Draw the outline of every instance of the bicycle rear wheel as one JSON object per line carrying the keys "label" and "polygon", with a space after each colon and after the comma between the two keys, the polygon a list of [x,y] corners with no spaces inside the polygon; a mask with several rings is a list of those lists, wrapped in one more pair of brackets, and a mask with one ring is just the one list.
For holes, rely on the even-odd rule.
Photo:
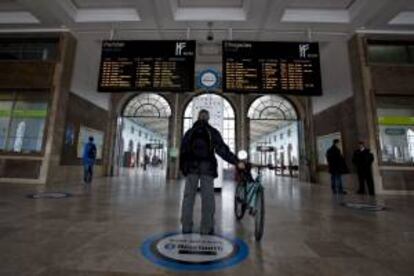
{"label": "bicycle rear wheel", "polygon": [[234,207],[235,213],[237,220],[241,220],[243,217],[246,211],[247,206],[246,201],[246,190],[245,185],[239,184],[238,184],[235,191]]}
{"label": "bicycle rear wheel", "polygon": [[255,238],[258,242],[262,238],[264,231],[265,209],[264,198],[264,194],[263,189],[259,189],[257,192],[256,204],[255,223]]}

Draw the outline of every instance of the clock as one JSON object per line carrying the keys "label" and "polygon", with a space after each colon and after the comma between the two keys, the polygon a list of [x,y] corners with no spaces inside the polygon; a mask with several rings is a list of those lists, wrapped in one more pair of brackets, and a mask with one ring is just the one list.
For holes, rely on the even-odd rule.
{"label": "clock", "polygon": [[199,84],[201,88],[210,89],[216,88],[218,87],[219,79],[219,75],[216,71],[209,69],[208,70],[202,71],[199,76]]}

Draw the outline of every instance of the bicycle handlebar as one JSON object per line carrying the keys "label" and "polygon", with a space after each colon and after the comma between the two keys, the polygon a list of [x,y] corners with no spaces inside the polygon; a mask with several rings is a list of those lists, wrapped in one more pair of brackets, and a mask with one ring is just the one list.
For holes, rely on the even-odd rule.
{"label": "bicycle handlebar", "polygon": [[260,164],[248,163],[251,167],[252,168],[264,169],[265,168],[272,169],[272,166],[270,165],[264,165]]}

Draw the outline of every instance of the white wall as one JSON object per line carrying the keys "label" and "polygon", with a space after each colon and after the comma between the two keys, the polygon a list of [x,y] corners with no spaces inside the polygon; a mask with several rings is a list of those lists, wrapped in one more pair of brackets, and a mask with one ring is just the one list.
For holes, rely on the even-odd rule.
{"label": "white wall", "polygon": [[[278,165],[280,161],[280,153],[283,152],[285,157],[284,158],[284,165],[289,165],[288,154],[288,146],[290,143],[292,147],[291,156],[291,165],[298,165],[299,156],[298,139],[298,126],[297,122],[293,122],[273,132],[262,137],[256,141],[251,144],[250,149],[250,154],[254,163],[260,163],[260,154],[256,150],[257,146],[260,145],[272,146],[277,149]],[[274,160],[274,152],[268,155],[272,157],[272,163],[275,164]],[[287,134],[290,129],[290,136]]]}
{"label": "white wall", "polygon": [[345,100],[353,95],[350,60],[349,59],[348,45],[347,41],[335,41],[333,42],[324,42],[320,43],[320,51],[321,69],[323,92],[323,96],[313,98],[313,113],[315,114],[320,112]]}
{"label": "white wall", "polygon": [[[162,137],[158,134],[152,131],[141,126],[132,120],[127,118],[123,118],[122,137],[124,141],[123,148],[123,152],[127,152],[129,149],[129,141],[133,140],[133,152],[136,153],[137,151],[137,145],[140,144],[141,148],[140,161],[142,161],[144,149],[145,144],[152,143],[162,143],[164,146],[164,151],[168,150],[167,149],[167,141]],[[135,130],[132,132],[132,128]],[[156,142],[153,141],[156,140]]]}
{"label": "white wall", "polygon": [[99,71],[101,52],[101,41],[90,37],[80,36],[77,40],[77,47],[74,68],[71,85],[71,91],[75,94],[89,101],[106,110],[109,110],[110,93],[97,93]]}

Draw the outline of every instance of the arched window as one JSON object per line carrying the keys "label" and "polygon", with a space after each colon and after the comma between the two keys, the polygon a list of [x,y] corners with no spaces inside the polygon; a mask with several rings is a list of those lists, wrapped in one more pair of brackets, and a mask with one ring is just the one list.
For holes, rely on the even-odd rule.
{"label": "arched window", "polygon": [[248,113],[248,118],[255,120],[297,120],[297,115],[295,110],[291,103],[287,100],[279,96],[273,95],[265,96],[260,97],[253,102],[250,107]]}
{"label": "arched window", "polygon": [[[256,141],[264,136],[269,134],[275,131],[275,129],[280,129],[288,124],[293,121],[297,121],[298,117],[295,109],[289,101],[282,97],[275,95],[267,95],[257,98],[250,106],[248,112],[248,117],[251,121],[250,127],[251,133],[251,140],[252,142]],[[279,134],[282,140],[282,134]],[[275,138],[278,139],[279,137]]]}
{"label": "arched window", "polygon": [[[274,161],[275,164],[284,164],[290,162],[291,158],[297,160],[298,154],[298,141],[297,130],[298,126],[297,122],[298,118],[297,113],[291,102],[281,96],[275,95],[267,95],[259,97],[253,101],[248,110],[248,117],[250,120],[250,130],[251,152],[253,157],[256,151],[256,145],[261,141],[266,141],[268,146],[272,146],[276,151],[276,153],[270,156],[277,158]],[[273,139],[265,139],[268,137],[273,137]]]}
{"label": "arched window", "polygon": [[[139,125],[155,133],[159,134],[166,139],[168,134],[168,119],[171,115],[171,108],[169,104],[165,98],[157,94],[153,93],[142,93],[132,98],[125,106],[122,112],[122,117],[129,118],[134,121]],[[145,133],[144,135],[145,139],[149,136]]]}
{"label": "arched window", "polygon": [[166,100],[162,96],[152,93],[144,93],[138,95],[130,100],[125,107],[122,113],[122,117],[150,117],[167,118],[171,116],[171,110],[170,106]]}

